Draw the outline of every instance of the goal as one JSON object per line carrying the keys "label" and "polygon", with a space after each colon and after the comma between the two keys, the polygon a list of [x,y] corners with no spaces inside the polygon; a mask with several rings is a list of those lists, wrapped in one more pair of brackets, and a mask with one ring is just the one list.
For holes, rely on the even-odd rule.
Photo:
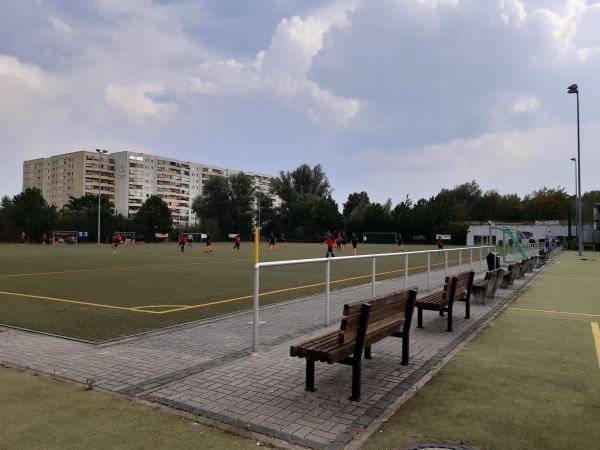
{"label": "goal", "polygon": [[186,237],[187,242],[189,243],[196,242],[200,243],[207,238],[205,233],[199,233],[193,232],[195,233],[184,233]]}
{"label": "goal", "polygon": [[57,245],[75,245],[78,243],[78,239],[81,233],[78,231],[63,231],[59,230],[57,231],[53,231],[51,236],[51,240],[52,244]]}
{"label": "goal", "polygon": [[135,232],[120,232],[121,236],[121,244],[134,244],[136,243],[136,239],[137,233]]}
{"label": "goal", "polygon": [[363,243],[384,244],[392,244],[396,243],[397,237],[397,233],[393,232],[363,232],[362,236],[363,238]]}

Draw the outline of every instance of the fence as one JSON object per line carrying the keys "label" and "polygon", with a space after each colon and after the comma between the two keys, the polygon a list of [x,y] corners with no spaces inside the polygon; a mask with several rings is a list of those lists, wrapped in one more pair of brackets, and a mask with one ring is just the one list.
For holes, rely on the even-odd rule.
{"label": "fence", "polygon": [[[255,264],[254,283],[253,324],[253,352],[257,351],[259,339],[259,323],[260,273],[261,269],[272,267],[317,263],[323,263],[325,267],[325,326],[329,326],[331,317],[330,304],[331,265],[339,261],[365,259],[371,259],[371,297],[375,296],[377,258],[404,258],[404,286],[408,288],[409,260],[411,255],[427,255],[426,269],[427,277],[427,289],[431,288],[431,254],[444,253],[444,274],[448,276],[448,255],[452,253],[458,253],[458,271],[462,271],[463,263],[473,267],[474,253],[478,251],[478,258],[481,272],[486,254],[491,250],[495,250],[495,246],[480,246],[474,247],[454,248],[441,250],[431,250],[395,253],[390,253],[348,256],[344,256],[333,258],[318,258],[268,262],[262,262]],[[468,256],[463,259],[465,252]]]}

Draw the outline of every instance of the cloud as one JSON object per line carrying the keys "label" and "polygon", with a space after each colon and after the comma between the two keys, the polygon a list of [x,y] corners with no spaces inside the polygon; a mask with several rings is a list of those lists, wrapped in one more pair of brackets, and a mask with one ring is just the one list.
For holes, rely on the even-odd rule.
{"label": "cloud", "polygon": [[168,113],[172,113],[176,107],[174,103],[156,101],[153,97],[166,93],[166,87],[158,84],[140,84],[132,87],[110,84],[106,87],[105,94],[106,101],[129,116],[136,121],[143,120],[148,117],[159,118]]}
{"label": "cloud", "polygon": [[13,56],[0,54],[0,77],[5,77],[22,84],[33,90],[41,90],[44,82],[44,78],[41,70],[36,66],[23,63],[17,58]]}
{"label": "cloud", "polygon": [[528,113],[536,111],[539,107],[539,100],[535,97],[522,97],[513,105],[512,110],[517,113]]}

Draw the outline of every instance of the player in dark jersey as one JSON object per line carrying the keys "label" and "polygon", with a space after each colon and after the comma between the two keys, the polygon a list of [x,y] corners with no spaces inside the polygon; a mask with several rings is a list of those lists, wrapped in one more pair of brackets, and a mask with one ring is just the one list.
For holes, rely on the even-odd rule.
{"label": "player in dark jersey", "polygon": [[273,250],[275,249],[276,239],[274,233],[271,233],[269,239],[269,250]]}
{"label": "player in dark jersey", "polygon": [[324,242],[326,243],[327,247],[326,259],[331,253],[331,257],[335,257],[334,253],[333,252],[334,240],[333,235],[329,232],[328,231]]}
{"label": "player in dark jersey", "polygon": [[240,248],[241,238],[239,234],[237,234],[234,240],[234,245],[232,250],[236,250],[240,251]]}
{"label": "player in dark jersey", "polygon": [[281,233],[280,238],[280,247],[286,247],[286,241],[285,234],[283,233]]}
{"label": "player in dark jersey", "polygon": [[401,234],[398,234],[396,240],[397,247],[399,252],[403,252],[404,250],[404,242],[402,237]]}
{"label": "player in dark jersey", "polygon": [[183,233],[179,233],[178,240],[178,244],[180,248],[182,253],[183,253],[185,248],[186,242],[186,238],[184,234]]}
{"label": "player in dark jersey", "polygon": [[205,252],[210,253],[212,253],[212,237],[209,232],[206,235],[206,248]]}
{"label": "player in dark jersey", "polygon": [[353,255],[355,255],[357,254],[357,250],[358,238],[355,233],[352,233],[351,239],[351,243],[353,248]]}
{"label": "player in dark jersey", "polygon": [[342,250],[346,250],[347,241],[347,237],[345,232],[342,232],[342,236],[341,234],[342,240]]}

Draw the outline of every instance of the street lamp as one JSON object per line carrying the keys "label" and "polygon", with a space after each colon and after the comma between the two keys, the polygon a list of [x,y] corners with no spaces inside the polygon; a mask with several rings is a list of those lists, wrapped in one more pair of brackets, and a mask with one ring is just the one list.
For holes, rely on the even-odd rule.
{"label": "street lamp", "polygon": [[[574,161],[575,179],[575,188],[576,208],[576,217],[577,223],[578,224],[579,224],[579,213],[577,203],[578,194],[577,179],[578,179],[577,174],[578,174],[576,161],[577,163],[577,158],[573,157],[570,159],[573,163]],[[577,224],[576,230],[576,236],[579,238],[578,226]]]}
{"label": "street lamp", "polygon": [[99,163],[98,188],[98,205],[97,228],[97,244],[101,244],[101,177],[102,155],[108,153],[108,150],[95,149],[99,156]]}
{"label": "street lamp", "polygon": [[568,94],[576,94],[577,102],[577,158],[576,162],[577,168],[577,207],[578,233],[578,248],[579,256],[583,256],[583,236],[582,215],[581,192],[581,168],[580,145],[580,124],[579,101],[579,93],[577,84],[573,84],[568,87]]}

